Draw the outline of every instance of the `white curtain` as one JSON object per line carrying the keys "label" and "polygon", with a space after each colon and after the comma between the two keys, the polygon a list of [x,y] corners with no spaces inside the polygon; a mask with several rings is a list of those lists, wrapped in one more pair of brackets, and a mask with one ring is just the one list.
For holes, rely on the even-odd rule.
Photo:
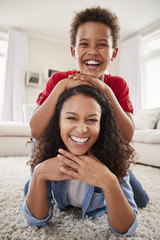
{"label": "white curtain", "polygon": [[124,78],[129,86],[131,99],[134,108],[141,108],[142,101],[141,97],[142,97],[141,93],[142,89],[141,70],[141,43],[141,36],[142,35],[138,34],[122,42],[120,46],[120,76]]}
{"label": "white curtain", "polygon": [[18,31],[14,29],[10,29],[9,31],[9,35],[8,50],[6,67],[5,84],[4,90],[5,92],[3,102],[2,114],[1,119],[3,121],[23,121],[23,112],[22,107],[25,101],[25,73],[27,56],[27,52],[28,38],[26,34],[22,32]]}

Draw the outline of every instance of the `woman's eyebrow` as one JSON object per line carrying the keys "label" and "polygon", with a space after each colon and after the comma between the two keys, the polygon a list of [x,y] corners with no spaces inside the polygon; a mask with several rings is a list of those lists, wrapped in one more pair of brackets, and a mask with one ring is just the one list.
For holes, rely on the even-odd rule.
{"label": "woman's eyebrow", "polygon": [[69,114],[78,115],[76,113],[72,112],[67,112],[64,114]]}
{"label": "woman's eyebrow", "polygon": [[91,114],[89,115],[88,116],[88,117],[99,116],[99,114]]}
{"label": "woman's eyebrow", "polygon": [[[64,114],[67,114],[78,115],[78,114],[74,112],[69,112],[69,111]],[[98,116],[99,118],[99,114],[91,114],[86,117],[89,117]]]}

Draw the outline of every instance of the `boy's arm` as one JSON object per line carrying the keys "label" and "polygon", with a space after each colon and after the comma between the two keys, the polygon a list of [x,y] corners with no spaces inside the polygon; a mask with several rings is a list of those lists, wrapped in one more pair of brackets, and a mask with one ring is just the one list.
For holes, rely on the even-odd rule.
{"label": "boy's arm", "polygon": [[76,81],[72,79],[71,79],[66,78],[58,82],[48,97],[43,104],[37,107],[33,113],[33,114],[30,120],[30,124],[31,132],[32,137],[36,139],[37,140],[40,138],[43,133],[49,122],[53,116],[54,115],[57,101],[61,93],[65,91],[66,89],[74,87],[79,85],[86,84],[90,85],[90,83],[79,80]]}
{"label": "boy's arm", "polygon": [[91,76],[83,74],[74,74],[69,76],[70,79],[78,80],[79,82],[79,80],[87,82],[87,80],[90,84],[95,86],[102,90],[109,99],[111,101],[116,117],[121,129],[124,136],[129,143],[132,139],[134,132],[134,124],[132,116],[132,113],[128,112],[125,112],[120,105],[114,93],[110,87],[102,81],[96,78],[94,78]]}
{"label": "boy's arm", "polygon": [[54,114],[57,101],[59,96],[65,89],[65,85],[63,84],[63,80],[59,82],[52,91],[51,93],[44,103],[36,108],[30,120],[30,124],[31,132],[32,137],[38,140],[41,136],[44,130],[47,126],[50,120]]}
{"label": "boy's arm", "polygon": [[108,97],[112,104],[117,120],[124,135],[127,141],[130,142],[132,139],[134,132],[134,124],[132,116],[132,113],[128,112],[125,112],[121,107],[118,101],[113,92],[110,88],[109,86],[105,85],[104,87],[104,91],[107,97]]}

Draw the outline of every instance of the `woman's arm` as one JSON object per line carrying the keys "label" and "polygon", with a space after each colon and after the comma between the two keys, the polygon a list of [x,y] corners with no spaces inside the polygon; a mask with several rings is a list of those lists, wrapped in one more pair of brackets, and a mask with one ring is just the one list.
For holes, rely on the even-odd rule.
{"label": "woman's arm", "polygon": [[[119,234],[123,234],[127,232],[133,223],[135,219],[135,214],[133,209],[127,200],[122,190],[119,182],[117,178],[108,168],[92,155],[93,156],[82,156],[78,157],[62,149],[59,149],[60,155],[57,156],[60,160],[70,167],[78,171],[74,172],[64,167],[61,168],[61,171],[71,177],[79,180],[91,185],[101,188],[104,192],[105,199],[107,207],[108,221],[112,229]],[[128,193],[130,202],[132,199],[131,192],[129,196],[129,190]]]}
{"label": "woman's arm", "polygon": [[41,178],[36,172],[33,175],[30,187],[29,192],[27,196],[27,205],[30,211],[35,218],[40,219],[38,220],[44,219],[48,216],[49,208],[49,203],[47,197],[47,184],[46,180],[42,179]]}
{"label": "woman's arm", "polygon": [[63,173],[60,170],[61,167],[66,167],[66,165],[56,157],[55,158],[51,158],[47,160],[46,160],[35,167],[32,178],[29,190],[26,201],[29,210],[34,217],[39,220],[44,219],[48,216],[49,208],[49,201],[47,197],[47,180],[54,181],[59,181],[67,179],[71,179],[71,177]]}
{"label": "woman's arm", "polygon": [[[108,221],[112,229],[116,232],[120,234],[122,234],[126,233],[133,223],[135,219],[135,214],[132,208],[125,197],[123,192],[117,179],[112,173],[110,177],[106,176],[107,180],[103,179],[104,183],[101,187],[103,189],[107,206],[107,209]],[[106,181],[110,184],[105,185]]]}

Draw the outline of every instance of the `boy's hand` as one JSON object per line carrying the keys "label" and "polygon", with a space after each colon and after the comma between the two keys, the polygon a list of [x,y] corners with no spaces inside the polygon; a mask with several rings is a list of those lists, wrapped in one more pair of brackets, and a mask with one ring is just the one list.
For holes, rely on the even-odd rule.
{"label": "boy's hand", "polygon": [[79,79],[67,78],[65,80],[64,78],[61,82],[60,80],[60,84],[64,84],[64,89],[67,90],[67,89],[75,87],[81,85],[93,85],[88,81],[83,80]]}
{"label": "boy's hand", "polygon": [[69,79],[71,79],[83,82],[83,84],[86,83],[88,83],[93,86],[97,87],[103,91],[104,91],[105,86],[106,88],[106,84],[104,84],[104,82],[99,79],[86,74],[80,73],[76,74],[73,74],[68,76]]}

